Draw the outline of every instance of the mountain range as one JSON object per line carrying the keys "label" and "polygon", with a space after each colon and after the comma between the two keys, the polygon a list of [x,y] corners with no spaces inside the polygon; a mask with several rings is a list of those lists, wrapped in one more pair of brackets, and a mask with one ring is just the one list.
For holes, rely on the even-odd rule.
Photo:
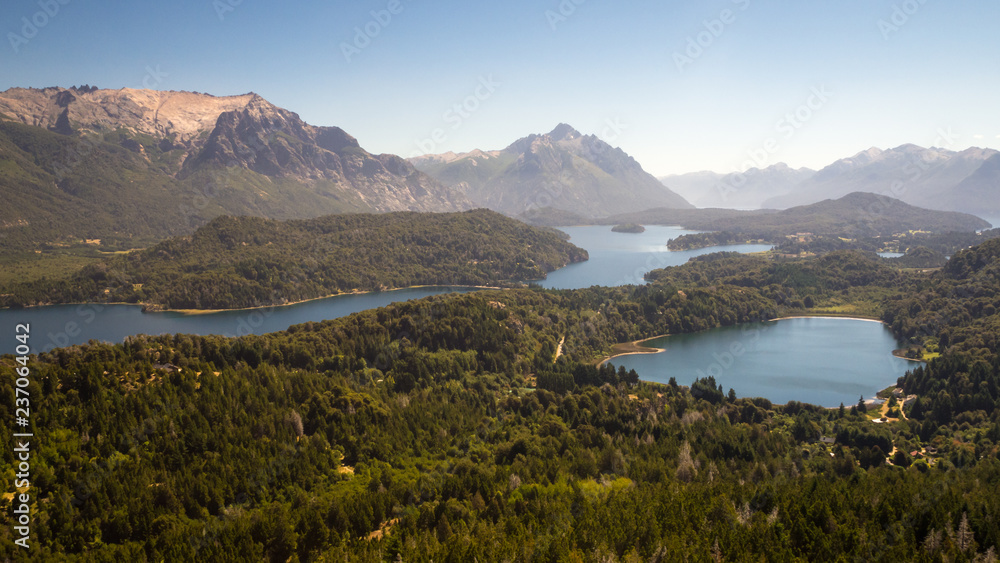
{"label": "mountain range", "polygon": [[547,134],[527,136],[500,150],[420,156],[407,161],[393,154],[370,154],[342,128],[307,125],[297,114],[276,106],[254,93],[219,97],[201,93],[128,89],[106,90],[86,86],[69,88],[14,88],[0,93],[0,195],[7,204],[0,211],[0,248],[23,250],[88,241],[105,249],[133,248],[192,231],[219,215],[250,215],[276,219],[299,219],[339,213],[410,211],[455,211],[483,207],[528,220],[566,224],[654,209],[676,211],[695,209],[684,196],[700,207],[755,208],[789,208],[858,192],[882,194],[919,207],[1000,216],[1000,153],[989,149],[950,150],[906,145],[889,150],[869,149],[819,170],[796,169],[780,164],[739,174],[698,173],[662,178],[676,193],[646,172],[632,157],[595,136],[585,135],[563,123]]}
{"label": "mountain range", "polygon": [[664,177],[660,180],[700,207],[765,208],[784,209],[839,197],[855,192],[866,192],[888,196],[924,208],[992,216],[1000,215],[1000,153],[994,150],[973,147],[962,151],[953,151],[941,148],[926,148],[909,144],[886,150],[871,148],[835,162],[816,172],[806,169],[794,169],[780,163],[762,170],[752,169],[743,174],[722,175],[710,172],[702,172]]}
{"label": "mountain range", "polygon": [[[974,213],[994,214],[1000,211],[1000,183],[996,183],[999,152],[990,149],[970,148],[959,152],[936,148],[924,148],[910,144],[887,150],[872,148],[827,166],[785,195],[776,196],[764,201],[764,207],[785,208],[858,191],[882,194],[925,208]],[[985,171],[978,173],[985,166]],[[994,174],[987,173],[992,169]]]}
{"label": "mountain range", "polygon": [[540,209],[571,213],[587,218],[602,217],[612,213],[628,213],[658,207],[684,209],[693,207],[685,199],[664,186],[646,171],[630,156],[593,135],[584,135],[569,125],[560,124],[549,133],[521,138],[502,150],[482,151],[421,156],[409,159],[414,166],[464,195],[476,205],[517,216]]}
{"label": "mountain range", "polygon": [[220,97],[199,93],[125,89],[108,91],[86,86],[78,88],[12,89],[0,93],[0,195],[9,203],[0,212],[0,235],[3,245],[17,247],[45,242],[104,239],[105,244],[130,246],[189,232],[217,215],[253,215],[278,219],[308,218],[341,212],[448,211],[470,209],[471,201],[419,171],[399,156],[370,154],[342,128],[309,126],[297,114],[273,105],[256,94]]}
{"label": "mountain range", "polygon": [[699,208],[758,209],[764,201],[776,195],[789,193],[799,184],[814,175],[816,171],[806,168],[793,169],[782,162],[763,169],[752,168],[740,174],[736,173],[724,174],[707,171],[661,177],[660,181]]}

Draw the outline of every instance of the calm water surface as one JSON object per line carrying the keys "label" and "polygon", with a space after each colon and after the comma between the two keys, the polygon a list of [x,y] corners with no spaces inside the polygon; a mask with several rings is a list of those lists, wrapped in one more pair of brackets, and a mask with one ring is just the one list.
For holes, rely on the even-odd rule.
{"label": "calm water surface", "polygon": [[680,385],[689,385],[698,377],[713,376],[726,393],[731,387],[739,397],[764,397],[779,405],[794,400],[830,407],[857,404],[859,397],[872,398],[878,391],[895,384],[898,377],[920,364],[893,356],[891,352],[899,346],[889,329],[881,323],[843,318],[798,318],[715,329],[699,333],[663,337],[647,342],[647,346],[665,349],[662,353],[626,355],[611,360],[614,365],[636,370],[642,380],[666,383],[674,376]]}
{"label": "calm water surface", "polygon": [[587,250],[590,256],[590,261],[570,265],[549,274],[546,280],[539,282],[542,287],[553,289],[576,289],[594,286],[613,286],[645,284],[644,275],[651,270],[684,264],[692,257],[720,251],[761,252],[771,249],[771,245],[744,245],[720,246],[688,251],[670,252],[666,246],[667,241],[678,236],[699,232],[682,229],[678,227],[647,226],[644,233],[612,233],[612,226],[585,226],[581,227],[559,227],[560,230],[570,235],[570,242]]}
{"label": "calm water surface", "polygon": [[391,303],[446,293],[466,293],[476,289],[459,287],[425,287],[365,294],[336,296],[288,306],[190,315],[176,312],[143,313],[140,306],[86,304],[0,310],[0,327],[9,327],[11,335],[17,323],[30,323],[32,352],[47,351],[53,348],[85,343],[92,339],[117,343],[129,335],[142,334],[156,335],[180,333],[202,335],[240,336],[250,334],[262,334],[283,330],[295,324],[337,318],[365,310],[385,306]]}
{"label": "calm water surface", "polygon": [[[391,303],[446,293],[475,291],[474,288],[450,287],[426,287],[357,295],[345,295],[282,307],[191,315],[173,312],[143,313],[138,305],[64,305],[0,311],[0,327],[13,327],[19,323],[31,323],[33,352],[97,340],[118,343],[130,335],[145,334],[153,335],[183,333],[189,334],[234,336],[275,332],[296,324],[338,318],[357,312],[385,306]],[[693,256],[719,250],[760,251],[770,247],[758,245],[714,248],[688,252],[668,252],[665,245],[669,239],[691,231],[668,227],[650,227],[642,234],[613,233],[608,227],[571,227],[563,229],[571,235],[574,243],[590,252],[590,262],[573,265],[552,273],[542,286],[556,288],[578,288],[596,285],[618,285],[644,283],[641,276],[652,269],[681,264]]]}

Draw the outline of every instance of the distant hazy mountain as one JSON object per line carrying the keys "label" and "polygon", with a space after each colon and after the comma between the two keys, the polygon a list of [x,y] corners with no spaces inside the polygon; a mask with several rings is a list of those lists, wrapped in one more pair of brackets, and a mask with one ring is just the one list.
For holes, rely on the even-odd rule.
{"label": "distant hazy mountain", "polygon": [[[995,153],[983,162],[979,168],[956,185],[947,194],[947,201],[942,202],[942,209],[965,209],[974,214],[979,213],[994,217],[1000,215],[1000,171],[1000,153]],[[961,202],[961,206],[957,205],[948,205],[948,201]]]}
{"label": "distant hazy mountain", "polygon": [[410,159],[414,166],[466,195],[475,204],[516,216],[542,208],[550,208],[587,217],[595,217],[659,207],[678,208],[692,208],[689,203],[645,172],[635,160],[620,149],[611,146],[593,135],[584,136],[568,125],[560,124],[550,134],[526,136],[502,150],[422,156]]}
{"label": "distant hazy mountain", "polygon": [[0,194],[8,204],[0,210],[0,237],[5,245],[29,245],[41,242],[105,239],[103,244],[153,240],[189,232],[219,214],[252,215],[280,219],[315,217],[332,213],[367,211],[451,211],[471,208],[471,202],[394,155],[373,155],[361,148],[355,139],[339,128],[309,126],[294,113],[277,107],[255,94],[221,97],[198,93],[124,89],[108,90],[85,88],[10,89],[0,94]]}
{"label": "distant hazy mountain", "polygon": [[613,216],[600,220],[604,224],[635,223],[644,224],[677,225],[696,230],[754,233],[768,235],[807,232],[815,234],[850,236],[884,236],[911,230],[922,230],[940,233],[955,232],[973,232],[990,227],[989,223],[972,215],[956,212],[930,210],[913,206],[889,197],[870,193],[852,193],[841,197],[779,211],[768,209],[748,211],[717,209],[679,210],[661,209]]}
{"label": "distant hazy mountain", "polygon": [[699,208],[720,208],[753,209],[761,208],[765,200],[790,192],[800,183],[810,178],[816,172],[807,168],[793,169],[782,162],[763,169],[752,168],[743,173],[720,174],[713,172],[698,172],[660,177],[661,182]]}
{"label": "distant hazy mountain", "polygon": [[927,149],[910,144],[887,150],[873,148],[833,163],[797,185],[787,194],[770,198],[764,202],[764,207],[786,208],[841,196],[853,192],[871,192],[897,198],[910,204],[931,209],[952,210],[988,215],[1000,213],[1000,185],[998,181],[996,151],[990,149],[972,148],[959,152],[936,148]]}

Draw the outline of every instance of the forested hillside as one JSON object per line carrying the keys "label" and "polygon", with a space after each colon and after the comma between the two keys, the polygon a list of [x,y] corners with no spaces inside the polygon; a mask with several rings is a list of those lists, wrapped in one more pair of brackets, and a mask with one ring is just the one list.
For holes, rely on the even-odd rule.
{"label": "forested hillside", "polygon": [[[120,345],[95,344],[56,350],[31,360],[33,443],[32,498],[35,561],[59,553],[68,560],[435,561],[569,560],[633,561],[734,560],[994,561],[1000,534],[1000,402],[997,344],[1000,241],[959,253],[942,272],[929,276],[898,271],[860,253],[833,253],[819,260],[773,263],[758,258],[718,255],[656,273],[650,286],[568,291],[514,290],[434,297],[268,335],[229,339],[185,336],[139,337]],[[593,366],[613,345],[666,332],[688,332],[865,300],[914,346],[937,344],[941,357],[899,381],[905,392],[921,396],[901,417],[878,425],[858,406],[830,410],[794,403],[782,406],[725,392],[709,378],[687,386],[638,383],[635,373]],[[13,396],[15,359],[5,356],[0,392]],[[0,556],[16,558],[9,526],[3,526]],[[12,403],[0,403],[1,415],[13,419]],[[833,445],[817,441],[820,435],[836,437]]]}
{"label": "forested hillside", "polygon": [[496,286],[544,278],[547,272],[587,258],[587,252],[565,241],[562,233],[529,226],[490,211],[478,210],[460,213],[438,214],[407,213],[339,215],[310,220],[282,222],[251,217],[219,217],[190,237],[170,239],[150,248],[88,266],[68,280],[25,283],[6,288],[1,303],[8,305],[88,301],[140,303],[175,309],[234,309],[287,303],[344,292],[367,291],[422,285]]}
{"label": "forested hillside", "polygon": [[839,198],[779,211],[767,210],[744,211],[727,209],[713,209],[695,210],[652,209],[644,212],[618,215],[601,220],[602,223],[613,224],[632,222],[642,224],[681,225],[688,229],[748,233],[754,238],[782,236],[799,233],[806,233],[858,237],[884,236],[915,230],[939,233],[958,232],[973,232],[991,227],[989,223],[977,217],[962,213],[935,211],[909,205],[897,199],[871,193],[850,193]]}

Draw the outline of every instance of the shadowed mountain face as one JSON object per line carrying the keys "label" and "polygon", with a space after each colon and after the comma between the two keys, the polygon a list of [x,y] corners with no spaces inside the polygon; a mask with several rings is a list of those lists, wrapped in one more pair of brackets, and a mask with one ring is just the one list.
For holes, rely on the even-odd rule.
{"label": "shadowed mountain face", "polygon": [[951,210],[977,214],[994,215],[1000,213],[1000,184],[997,174],[996,150],[972,148],[959,152],[936,148],[927,149],[913,145],[904,145],[890,150],[871,149],[833,163],[797,185],[789,193],[770,198],[763,202],[764,207],[785,208],[807,204],[860,191],[880,194],[899,199],[910,204],[931,209]]}
{"label": "shadowed mountain face", "polygon": [[362,149],[356,139],[338,127],[317,127],[306,124],[296,114],[272,105],[262,98],[254,96],[245,107],[221,114],[205,145],[195,158],[185,162],[184,175],[205,169],[238,168],[273,178],[293,179],[306,185],[324,183],[328,185],[332,196],[336,196],[336,188],[358,197],[370,210],[382,212],[402,210],[423,211],[439,211],[470,208],[470,204],[465,198],[418,171],[403,159],[394,155],[373,155]]}
{"label": "shadowed mountain face", "polygon": [[550,208],[589,217],[596,217],[660,207],[675,208],[692,208],[689,203],[645,172],[637,162],[620,149],[611,146],[593,135],[584,136],[568,125],[560,124],[550,134],[533,135],[517,140],[504,150],[421,156],[410,160],[415,166],[464,194],[477,205],[514,215],[519,215],[539,209]]}
{"label": "shadowed mountain face", "polygon": [[222,97],[186,92],[46,88],[42,89],[12,89],[0,94],[0,157],[6,173],[0,176],[0,195],[19,204],[0,211],[2,243],[19,245],[100,238],[110,241],[147,241],[188,232],[220,214],[247,214],[279,219],[314,217],[332,213],[371,211],[451,211],[471,208],[470,201],[393,155],[370,155],[355,139],[339,128],[309,126],[294,113],[274,106],[256,94]]}

